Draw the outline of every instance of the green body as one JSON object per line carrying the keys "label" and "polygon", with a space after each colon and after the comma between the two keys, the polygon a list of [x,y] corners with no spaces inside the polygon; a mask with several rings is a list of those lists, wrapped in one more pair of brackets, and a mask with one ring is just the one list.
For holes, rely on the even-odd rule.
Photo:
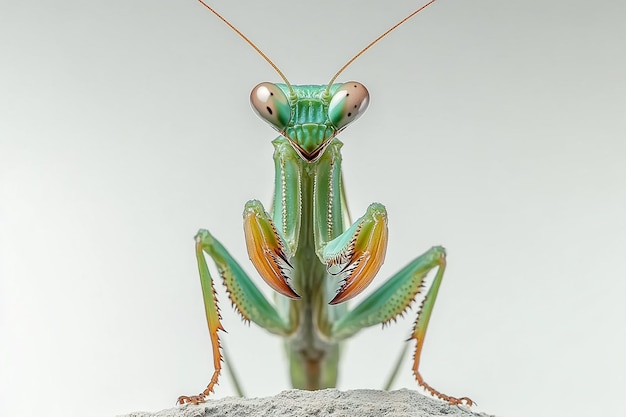
{"label": "green body", "polygon": [[[369,206],[365,214],[353,223],[349,220],[341,170],[341,143],[335,136],[366,109],[369,96],[365,87],[355,81],[331,86],[291,86],[262,83],[253,90],[250,101],[257,112],[281,134],[274,140],[275,190],[270,214],[257,199],[249,201],[244,208],[244,228],[249,257],[260,275],[277,293],[272,302],[265,298],[256,285],[220,243],[207,230],[200,230],[196,237],[196,251],[209,329],[213,345],[214,373],[206,389],[198,396],[179,398],[180,402],[201,402],[212,391],[220,373],[222,356],[218,332],[222,330],[213,279],[207,266],[205,254],[215,263],[235,307],[244,318],[284,338],[293,387],[310,390],[336,386],[341,343],[365,327],[389,322],[405,311],[421,292],[425,291],[410,338],[416,340],[413,369],[417,382],[433,395],[453,403],[472,403],[469,399],[446,396],[425,383],[418,371],[420,354],[429,320],[445,268],[445,250],[436,246],[409,263],[369,296],[350,309],[345,302],[359,294],[374,278],[384,260],[387,242],[387,215],[384,206],[375,202]],[[435,275],[431,285],[425,288],[424,278],[433,269]]]}

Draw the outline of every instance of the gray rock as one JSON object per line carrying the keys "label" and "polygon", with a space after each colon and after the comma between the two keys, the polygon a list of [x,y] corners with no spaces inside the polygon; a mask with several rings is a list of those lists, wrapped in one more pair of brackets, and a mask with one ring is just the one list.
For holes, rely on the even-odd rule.
{"label": "gray rock", "polygon": [[465,406],[454,406],[423,395],[415,391],[404,389],[395,391],[365,390],[338,391],[336,388],[316,391],[286,390],[275,396],[260,398],[238,398],[232,397],[212,400],[200,405],[187,405],[160,411],[155,413],[145,412],[135,412],[121,417],[265,417],[283,417],[287,416],[300,417],[308,416],[323,417],[417,417],[444,416],[452,417],[459,416],[470,417],[474,416],[493,417],[483,413],[475,413]]}

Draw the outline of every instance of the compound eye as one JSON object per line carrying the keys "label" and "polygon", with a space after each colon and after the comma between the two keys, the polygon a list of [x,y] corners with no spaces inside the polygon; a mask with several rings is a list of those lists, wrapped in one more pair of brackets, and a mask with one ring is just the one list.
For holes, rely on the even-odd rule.
{"label": "compound eye", "polygon": [[353,81],[342,84],[334,94],[330,102],[328,109],[329,120],[339,129],[343,128],[348,124],[355,120],[367,109],[369,102],[369,93],[365,86],[358,82]]}
{"label": "compound eye", "polygon": [[289,122],[291,115],[291,109],[286,94],[276,85],[271,83],[265,82],[257,85],[252,91],[250,97],[251,105],[259,116],[279,130],[283,130]]}

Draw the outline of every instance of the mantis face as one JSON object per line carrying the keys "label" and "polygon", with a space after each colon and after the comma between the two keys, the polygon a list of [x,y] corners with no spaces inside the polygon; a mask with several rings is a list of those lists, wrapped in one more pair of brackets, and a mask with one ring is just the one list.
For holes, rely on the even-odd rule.
{"label": "mantis face", "polygon": [[310,162],[316,161],[333,138],[349,124],[360,117],[368,107],[369,101],[369,92],[363,84],[355,81],[351,81],[342,84],[293,86],[265,82],[258,85],[251,92],[250,99],[252,106],[259,116],[286,138],[303,160]]}

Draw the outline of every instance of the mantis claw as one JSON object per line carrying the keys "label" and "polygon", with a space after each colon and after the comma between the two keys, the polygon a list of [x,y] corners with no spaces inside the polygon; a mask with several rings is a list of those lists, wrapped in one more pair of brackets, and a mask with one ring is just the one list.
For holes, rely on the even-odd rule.
{"label": "mantis claw", "polygon": [[182,405],[190,403],[196,405],[197,405],[206,401],[206,397],[204,395],[200,394],[201,395],[187,396],[180,396],[177,400],[177,404]]}
{"label": "mantis claw", "polygon": [[[386,251],[388,234],[387,225],[387,215],[384,206],[378,203],[373,203],[368,208],[366,214],[362,217],[349,229],[347,233],[328,243],[324,249],[323,256],[330,274],[342,276],[341,287],[329,304],[334,305],[348,300],[360,294],[373,280],[383,263]],[[331,270],[337,266],[341,268],[337,274],[333,274]],[[346,238],[350,239],[346,244]]]}
{"label": "mantis claw", "polygon": [[293,289],[290,283],[293,268],[289,262],[286,252],[287,248],[282,238],[268,214],[264,210],[262,204],[255,199],[247,203],[244,210],[244,228],[247,250],[251,261],[261,276],[269,286],[279,293],[291,299],[299,299],[300,297]]}
{"label": "mantis claw", "polygon": [[467,397],[462,397],[458,399],[454,399],[458,401],[458,405],[466,405],[471,407],[472,406],[477,404],[469,398]]}

